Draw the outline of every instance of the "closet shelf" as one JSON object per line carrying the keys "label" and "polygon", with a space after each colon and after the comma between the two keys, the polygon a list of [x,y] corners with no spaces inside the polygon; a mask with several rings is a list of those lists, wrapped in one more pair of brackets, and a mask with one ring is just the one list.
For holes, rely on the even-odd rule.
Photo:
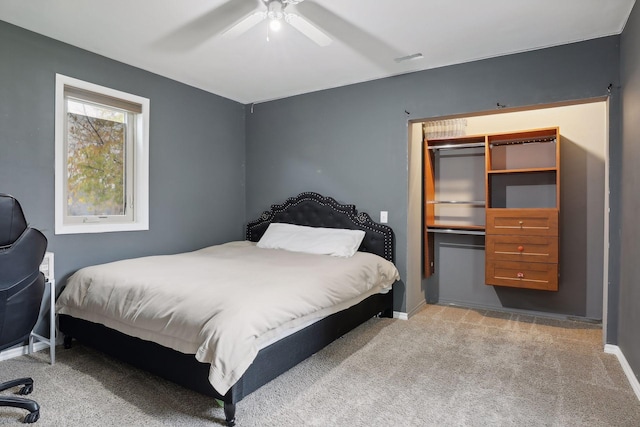
{"label": "closet shelf", "polygon": [[476,235],[485,235],[484,227],[481,229],[474,229],[460,228],[457,226],[442,228],[436,228],[429,226],[431,227],[427,227],[427,232],[432,233],[453,234]]}
{"label": "closet shelf", "polygon": [[558,171],[556,167],[544,167],[540,168],[529,168],[513,169],[509,169],[487,170],[487,174],[491,175],[492,174],[505,174],[528,173],[535,173],[554,172]]}
{"label": "closet shelf", "polygon": [[469,205],[483,207],[486,205],[485,201],[466,201],[446,200],[431,200],[426,202],[426,204],[448,204],[465,205]]}
{"label": "closet shelf", "polygon": [[474,148],[485,148],[485,142],[475,142],[473,143],[454,144],[436,145],[428,145],[428,150],[451,150],[455,149]]}
{"label": "closet shelf", "polygon": [[427,230],[444,229],[469,230],[484,231],[485,229],[485,225],[475,225],[444,223],[427,223]]}

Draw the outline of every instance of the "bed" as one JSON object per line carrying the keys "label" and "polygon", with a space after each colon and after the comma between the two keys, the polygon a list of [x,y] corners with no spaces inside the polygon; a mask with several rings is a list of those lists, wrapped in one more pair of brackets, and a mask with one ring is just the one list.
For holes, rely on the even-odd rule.
{"label": "bed", "polygon": [[[226,425],[234,426],[236,417],[236,404],[246,396],[373,316],[393,317],[393,282],[399,278],[394,265],[394,237],[390,227],[376,223],[365,213],[357,211],[354,206],[341,204],[329,197],[307,192],[272,206],[258,219],[247,224],[245,242],[232,242],[184,254],[135,259],[82,269],[71,277],[57,304],[59,328],[64,335],[65,348],[69,348],[73,339],[191,389],[223,401]],[[348,261],[344,258],[258,248],[276,227],[290,224],[314,231],[326,229],[354,230],[364,236],[355,253]],[[211,301],[209,308],[219,314],[201,321],[203,330],[191,331],[183,318],[177,317],[163,301],[177,301],[176,306],[197,293],[199,301]],[[238,278],[247,277],[241,286],[217,288],[209,299],[198,277],[186,275],[187,270],[200,272],[203,277],[220,276],[218,282],[225,283],[225,274],[254,269],[261,274],[235,274]],[[283,297],[255,286],[253,278],[258,277],[271,287],[284,290]],[[161,301],[152,317],[143,317],[140,307],[150,305],[154,301]],[[311,303],[308,295],[316,293],[316,287],[328,288],[326,295]],[[299,313],[300,319],[290,317],[288,300],[301,302],[304,307],[294,306],[291,310]],[[247,290],[256,292],[263,304],[247,303]],[[242,311],[242,316],[230,317],[217,305],[236,308],[232,312]],[[281,320],[265,325],[253,320],[267,318],[267,312]],[[109,306],[109,317],[102,317],[99,305]],[[229,317],[225,327],[207,326]],[[202,306],[189,309],[190,317],[202,310]],[[347,270],[362,261],[364,270]],[[341,300],[336,294],[338,288],[347,293]],[[161,271],[152,273],[147,267],[156,265]],[[123,282],[133,282],[136,287],[124,288]],[[350,282],[355,275],[358,282],[372,282],[365,285]],[[243,267],[235,266],[236,259],[247,264]],[[140,293],[147,288],[152,288],[153,294]],[[207,265],[196,264],[206,259]],[[343,265],[346,270],[337,276]],[[180,286],[170,286],[181,280]],[[156,324],[157,318],[166,323]],[[120,291],[122,298],[114,297]],[[321,270],[308,273],[317,267]]]}

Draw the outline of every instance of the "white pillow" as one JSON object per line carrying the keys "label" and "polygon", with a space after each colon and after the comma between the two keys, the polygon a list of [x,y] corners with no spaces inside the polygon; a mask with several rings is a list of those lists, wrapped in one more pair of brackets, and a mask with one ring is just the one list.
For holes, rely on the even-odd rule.
{"label": "white pillow", "polygon": [[312,227],[302,226],[284,223],[271,223],[257,244],[257,247],[263,248],[278,249],[315,254],[322,254],[341,257],[351,257],[356,253],[365,235],[364,231],[358,230]]}

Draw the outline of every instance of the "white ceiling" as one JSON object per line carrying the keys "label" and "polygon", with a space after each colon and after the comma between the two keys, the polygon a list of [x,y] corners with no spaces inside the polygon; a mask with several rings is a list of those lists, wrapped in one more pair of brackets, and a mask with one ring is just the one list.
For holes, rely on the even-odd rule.
{"label": "white ceiling", "polygon": [[[287,12],[296,11],[333,38],[330,46],[320,47],[288,25],[266,40],[268,23],[264,21],[236,39],[230,40],[220,36],[221,32],[253,11],[265,6],[258,0],[0,0],[0,19],[24,28],[246,104],[280,98],[410,72],[617,34],[622,30],[636,0],[307,0],[296,6],[288,5]],[[421,52],[423,59],[398,63],[393,59]]]}

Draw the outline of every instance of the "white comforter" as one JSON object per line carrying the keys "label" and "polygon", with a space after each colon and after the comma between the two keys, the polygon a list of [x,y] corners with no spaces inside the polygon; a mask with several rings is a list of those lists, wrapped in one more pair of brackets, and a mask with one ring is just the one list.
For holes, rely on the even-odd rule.
{"label": "white comforter", "polygon": [[57,302],[57,312],[101,324],[129,335],[152,341],[181,352],[196,355],[197,360],[211,364],[209,380],[218,393],[224,394],[242,375],[253,361],[261,345],[281,333],[283,329],[292,328],[348,307],[375,293],[384,292],[400,277],[393,264],[375,255],[359,252],[350,259],[258,248],[251,242],[233,242],[183,254],[138,258],[89,267],[80,270],[71,277]]}

